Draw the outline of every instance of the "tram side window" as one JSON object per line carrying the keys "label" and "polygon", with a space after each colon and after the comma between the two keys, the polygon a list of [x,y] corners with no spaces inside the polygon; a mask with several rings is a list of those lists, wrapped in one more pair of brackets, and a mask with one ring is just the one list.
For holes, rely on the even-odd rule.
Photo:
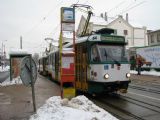
{"label": "tram side window", "polygon": [[51,65],[51,54],[49,57],[49,65]]}
{"label": "tram side window", "polygon": [[93,47],[92,45],[91,54],[91,60],[95,62],[99,62],[100,60],[100,59],[96,45],[94,45]]}
{"label": "tram side window", "polygon": [[55,63],[54,62],[55,56],[54,55],[56,54],[52,54],[52,67]]}

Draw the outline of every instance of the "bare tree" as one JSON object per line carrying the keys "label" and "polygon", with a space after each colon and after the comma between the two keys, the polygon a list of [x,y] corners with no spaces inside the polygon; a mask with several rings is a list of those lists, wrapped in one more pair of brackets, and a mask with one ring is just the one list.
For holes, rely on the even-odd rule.
{"label": "bare tree", "polygon": [[39,54],[38,53],[34,53],[33,58],[37,65],[38,62],[39,56]]}

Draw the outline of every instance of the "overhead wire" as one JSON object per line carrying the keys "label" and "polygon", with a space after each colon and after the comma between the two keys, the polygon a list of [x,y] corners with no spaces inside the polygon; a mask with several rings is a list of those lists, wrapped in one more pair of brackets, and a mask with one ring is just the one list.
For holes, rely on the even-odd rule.
{"label": "overhead wire", "polygon": [[[42,18],[38,23],[34,25],[31,29],[24,34],[22,35],[24,36],[28,35],[30,33],[42,24],[48,17],[49,15],[50,17],[50,14],[54,12],[58,6],[59,7],[63,2],[63,0],[62,0],[53,8],[43,17]],[[26,42],[26,41],[23,40],[23,42],[27,43]],[[28,44],[30,44],[29,42]],[[32,42],[31,44],[33,44]]]}
{"label": "overhead wire", "polygon": [[[117,17],[119,15],[129,11],[134,8],[137,7],[146,2],[147,1],[142,1],[139,3],[135,4],[131,3],[128,7],[124,9],[119,13],[115,16],[113,17]],[[130,8],[130,6],[131,6],[131,7]]]}
{"label": "overhead wire", "polygon": [[107,13],[111,12],[119,7],[127,1],[125,0],[119,3],[114,7],[107,11]]}
{"label": "overhead wire", "polygon": [[[58,27],[60,28],[60,24],[61,23],[57,24],[57,26],[53,28],[51,32],[50,31],[49,35],[53,35],[53,36],[58,32],[60,31],[57,31]],[[76,0],[78,1],[74,4],[78,4],[79,2],[79,0]],[[87,1],[88,3],[88,0]],[[76,11],[75,10],[75,12],[76,12]]]}
{"label": "overhead wire", "polygon": [[28,34],[36,28],[44,21],[45,21],[48,16],[55,11],[58,6],[62,4],[63,0],[62,0],[55,6],[57,7],[55,7],[48,12],[39,22],[32,27],[29,31],[24,34],[24,36]]}

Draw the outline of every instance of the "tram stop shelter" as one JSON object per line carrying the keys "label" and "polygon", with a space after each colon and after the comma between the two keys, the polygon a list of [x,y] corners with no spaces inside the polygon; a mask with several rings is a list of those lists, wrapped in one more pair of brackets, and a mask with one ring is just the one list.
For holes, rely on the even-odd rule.
{"label": "tram stop shelter", "polygon": [[14,78],[18,78],[16,77],[20,76],[20,66],[22,58],[26,56],[31,56],[31,55],[28,51],[21,49],[18,49],[10,51],[10,55],[9,53],[10,59],[10,81]]}

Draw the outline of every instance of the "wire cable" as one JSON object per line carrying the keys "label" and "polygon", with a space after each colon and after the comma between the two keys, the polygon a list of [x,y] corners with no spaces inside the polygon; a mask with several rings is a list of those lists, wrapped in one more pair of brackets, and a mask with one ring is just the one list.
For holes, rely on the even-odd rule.
{"label": "wire cable", "polygon": [[129,7],[130,5],[125,9],[120,12],[120,13],[113,17],[117,17],[119,15],[131,10],[136,7],[137,7],[146,2],[147,1],[143,1],[141,2],[136,4],[131,6],[132,7]]}
{"label": "wire cable", "polygon": [[27,32],[23,35],[23,36],[27,35],[36,28],[44,21],[46,20],[48,16],[56,10],[56,8],[60,6],[63,2],[63,0],[62,0],[55,6],[57,7],[55,7],[48,12],[40,21],[36,24]]}

